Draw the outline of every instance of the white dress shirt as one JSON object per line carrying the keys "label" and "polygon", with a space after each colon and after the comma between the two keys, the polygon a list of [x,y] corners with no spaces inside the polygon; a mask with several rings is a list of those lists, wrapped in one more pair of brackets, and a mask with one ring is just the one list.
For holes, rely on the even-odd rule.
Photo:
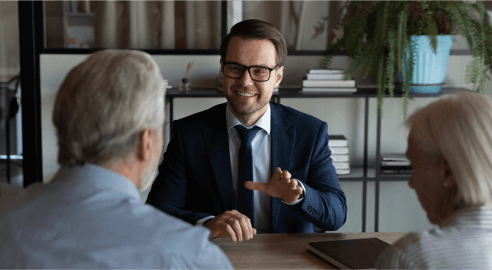
{"label": "white dress shirt", "polygon": [[[253,181],[265,183],[269,182],[271,177],[271,136],[270,132],[271,128],[271,110],[269,104],[267,110],[258,121],[251,126],[246,128],[250,129],[257,125],[260,129],[251,142],[253,155]],[[237,201],[238,187],[238,162],[239,150],[241,142],[239,135],[234,127],[242,124],[234,115],[228,106],[226,106],[226,120],[228,133],[232,179],[234,193]],[[254,190],[255,228],[259,234],[269,232],[270,220],[270,196],[262,192]],[[198,221],[197,224],[202,225],[205,221],[215,216],[209,216]],[[290,205],[295,205],[304,199],[300,199],[292,203],[284,203]],[[299,181],[301,185],[303,184]]]}

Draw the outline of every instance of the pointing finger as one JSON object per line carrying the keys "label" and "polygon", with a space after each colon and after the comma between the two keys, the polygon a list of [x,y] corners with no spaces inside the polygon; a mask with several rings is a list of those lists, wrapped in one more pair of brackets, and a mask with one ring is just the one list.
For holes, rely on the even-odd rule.
{"label": "pointing finger", "polygon": [[265,193],[265,192],[267,189],[267,184],[265,183],[261,183],[249,181],[245,181],[244,184],[244,186],[248,189],[253,190],[257,190]]}

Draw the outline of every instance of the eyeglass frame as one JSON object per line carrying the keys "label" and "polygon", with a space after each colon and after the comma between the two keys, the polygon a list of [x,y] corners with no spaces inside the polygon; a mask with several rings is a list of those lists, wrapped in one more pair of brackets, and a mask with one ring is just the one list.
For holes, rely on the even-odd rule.
{"label": "eyeglass frame", "polygon": [[[253,81],[260,82],[264,82],[269,81],[269,80],[271,77],[271,73],[273,70],[277,70],[281,67],[278,65],[272,68],[271,68],[264,66],[255,65],[251,66],[247,66],[234,62],[227,62],[223,64],[222,71],[224,76],[228,78],[235,79],[240,79],[243,75],[245,70],[248,70],[250,77]],[[261,68],[268,69],[269,71],[269,75],[268,79],[262,81],[254,79],[251,74],[250,69],[252,68]],[[225,66],[229,64],[233,64],[234,65],[241,66],[243,69],[243,71],[240,76],[236,78],[227,76],[225,73]]]}

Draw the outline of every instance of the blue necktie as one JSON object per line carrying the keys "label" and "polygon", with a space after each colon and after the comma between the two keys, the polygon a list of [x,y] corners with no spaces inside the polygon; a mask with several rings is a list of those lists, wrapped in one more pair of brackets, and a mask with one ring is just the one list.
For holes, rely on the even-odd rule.
{"label": "blue necktie", "polygon": [[250,129],[248,129],[240,125],[235,126],[235,127],[240,137],[241,141],[239,152],[238,165],[238,194],[237,203],[238,207],[237,211],[249,217],[251,221],[252,226],[254,226],[254,210],[253,191],[245,188],[243,183],[246,181],[253,181],[253,159],[251,142],[257,133],[261,129],[256,126]]}

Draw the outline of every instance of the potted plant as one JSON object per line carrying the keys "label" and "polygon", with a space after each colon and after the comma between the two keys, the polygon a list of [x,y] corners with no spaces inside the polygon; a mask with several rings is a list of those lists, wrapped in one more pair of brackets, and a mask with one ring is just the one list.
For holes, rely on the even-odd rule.
{"label": "potted plant", "polygon": [[[346,76],[351,77],[364,71],[363,75],[365,79],[372,71],[376,78],[378,102],[378,106],[381,116],[383,99],[387,90],[392,98],[395,90],[395,78],[403,71],[402,91],[404,119],[406,116],[411,90],[424,82],[415,81],[422,55],[416,56],[421,50],[418,46],[427,46],[434,51],[426,56],[445,60],[438,65],[445,69],[439,72],[442,76],[441,81],[436,83],[440,92],[440,85],[444,80],[449,50],[443,41],[447,38],[449,43],[453,35],[459,33],[465,36],[474,60],[467,68],[467,82],[474,83],[474,89],[484,93],[486,72],[492,68],[492,27],[486,23],[486,12],[483,2],[440,1],[352,1],[347,4],[346,14],[342,18],[339,27],[339,34],[328,48],[330,53],[324,59],[323,64],[326,68],[336,52],[343,50],[352,60]],[[444,51],[444,56],[434,55],[439,51]],[[427,66],[430,59],[425,59]],[[430,76],[435,79],[440,76]]]}

